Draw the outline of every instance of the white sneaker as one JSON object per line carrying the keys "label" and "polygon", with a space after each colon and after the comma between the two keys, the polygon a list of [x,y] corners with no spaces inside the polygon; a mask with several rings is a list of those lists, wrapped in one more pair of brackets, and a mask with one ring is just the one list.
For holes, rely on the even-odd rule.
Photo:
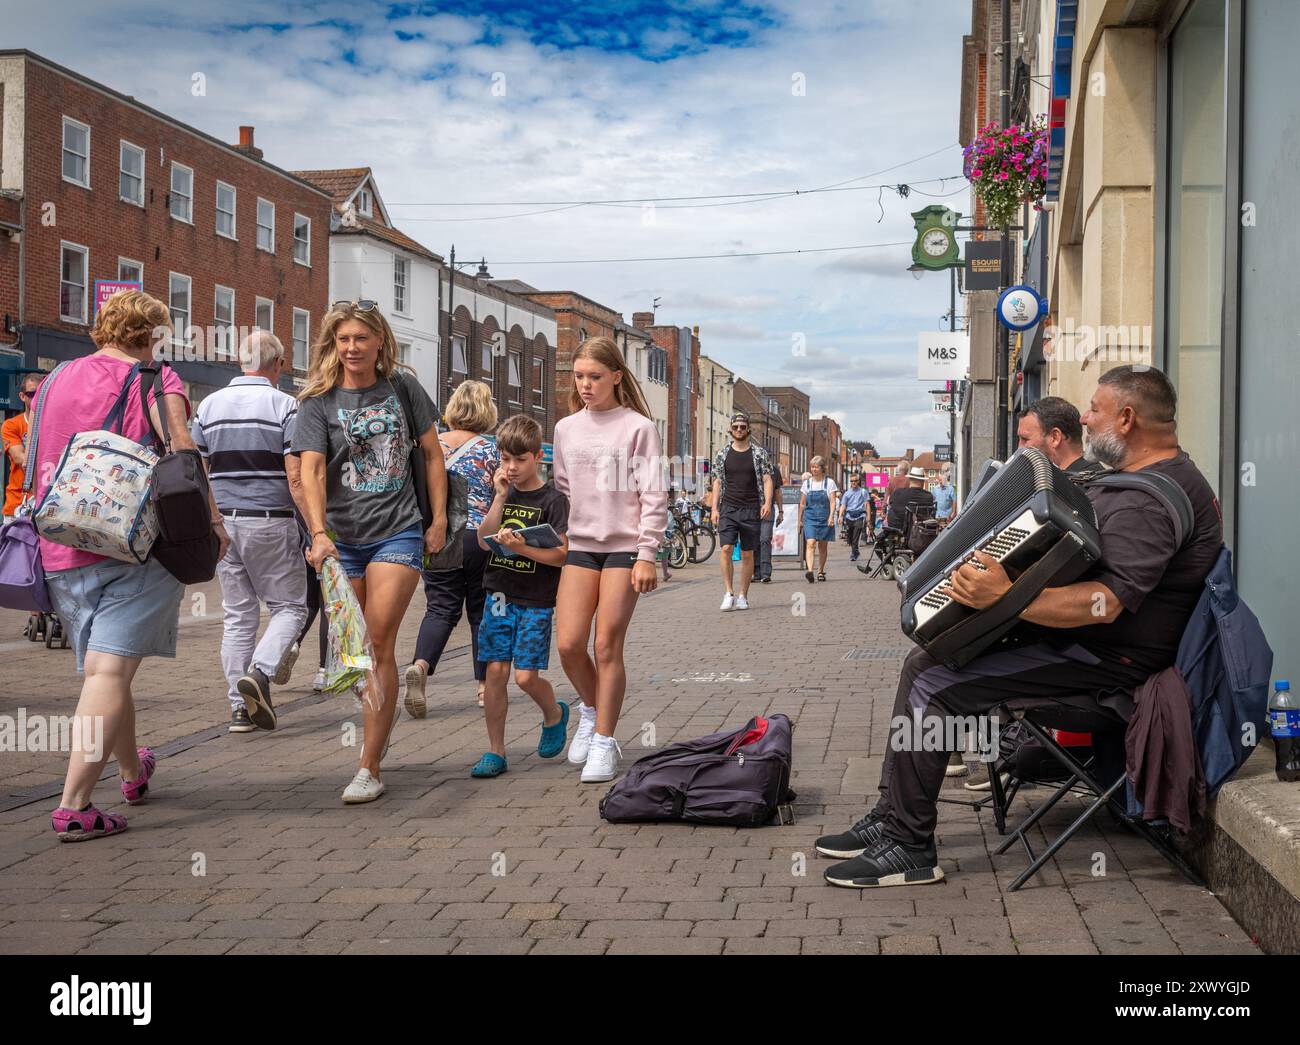
{"label": "white sneaker", "polygon": [[596,709],[582,705],[578,725],[570,744],[566,760],[572,765],[585,766],[588,759],[592,739],[595,733],[596,719]]}
{"label": "white sneaker", "polygon": [[417,663],[413,663],[406,669],[404,678],[405,684],[405,708],[412,718],[421,719],[425,718],[427,713],[426,692],[427,672]]}
{"label": "white sneaker", "polygon": [[581,776],[581,783],[607,782],[614,779],[618,772],[621,749],[614,738],[596,735],[592,741],[588,757]]}
{"label": "white sneaker", "polygon": [[322,692],[325,688],[326,678],[324,669],[319,669],[313,679],[312,688],[313,692]]}
{"label": "white sneaker", "polygon": [[739,595],[735,597],[734,609],[738,611],[747,610],[749,607],[746,596]]}
{"label": "white sneaker", "polygon": [[345,804],[359,804],[373,801],[382,795],[385,789],[384,784],[379,780],[373,777],[369,770],[362,768],[357,773],[353,780],[343,792],[342,799]]}
{"label": "white sneaker", "polygon": [[287,685],[291,678],[292,671],[300,654],[300,644],[296,642],[289,647],[280,663],[277,667],[271,680],[277,686]]}
{"label": "white sneaker", "polygon": [[724,595],[720,608],[721,611],[730,611],[735,608],[736,602],[736,597],[731,593],[729,592]]}

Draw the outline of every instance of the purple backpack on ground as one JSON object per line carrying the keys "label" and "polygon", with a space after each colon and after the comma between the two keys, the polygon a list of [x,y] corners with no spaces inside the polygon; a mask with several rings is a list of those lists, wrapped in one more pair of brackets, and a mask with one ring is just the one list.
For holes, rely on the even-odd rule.
{"label": "purple backpack on ground", "polygon": [[779,811],[781,824],[795,822],[789,806],[796,797],[789,785],[792,769],[792,726],[788,717],[778,714],[765,718],[756,716],[743,728],[670,745],[637,761],[600,801],[600,815],[609,822],[670,821],[750,827],[764,825]]}

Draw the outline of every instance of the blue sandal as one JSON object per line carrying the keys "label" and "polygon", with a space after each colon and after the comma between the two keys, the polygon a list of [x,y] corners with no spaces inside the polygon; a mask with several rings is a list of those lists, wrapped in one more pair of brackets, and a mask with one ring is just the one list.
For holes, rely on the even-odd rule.
{"label": "blue sandal", "polygon": [[494,753],[488,752],[483,754],[479,761],[470,771],[471,776],[477,778],[489,778],[499,776],[507,771],[507,762],[505,758]]}
{"label": "blue sandal", "polygon": [[561,712],[561,719],[556,724],[549,726],[543,724],[537,751],[538,755],[543,758],[553,758],[564,749],[567,737],[567,727],[570,716],[570,708],[566,702],[560,701],[559,705]]}

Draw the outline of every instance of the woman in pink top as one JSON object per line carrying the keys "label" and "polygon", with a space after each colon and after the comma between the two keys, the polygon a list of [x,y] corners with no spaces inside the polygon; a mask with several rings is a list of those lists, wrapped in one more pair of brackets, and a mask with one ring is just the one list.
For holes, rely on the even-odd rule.
{"label": "woman in pink top", "polygon": [[[41,539],[41,557],[51,597],[85,678],[75,716],[81,744],[74,743],[60,806],[52,814],[53,827],[61,841],[80,841],[126,830],[126,819],[119,814],[103,813],[90,803],[92,791],[110,754],[118,763],[123,797],[130,805],[145,799],[156,758],[148,747],[137,748],[131,684],[144,656],[175,656],[179,606],[185,587],[152,557],[142,564],[122,562]],[[91,335],[99,351],[63,366],[41,402],[37,440],[35,496],[38,506],[74,434],[100,428],[136,364],[154,365],[155,331],[172,331],[167,307],[158,300],[135,290],[112,295],[100,310]],[[169,368],[163,368],[164,402],[174,449],[193,449],[189,426],[189,403],[179,377]],[[142,411],[139,376],[133,379],[119,433],[136,442],[150,446],[155,441]],[[214,503],[210,504],[212,523],[223,556],[229,541]],[[159,408],[150,389],[150,409],[157,429]]]}
{"label": "woman in pink top", "polygon": [[[638,384],[612,339],[599,337],[585,341],[574,356],[570,414],[556,424],[554,440],[554,483],[569,499],[569,548],[557,595],[555,635],[564,671],[582,700],[581,718],[567,755],[570,764],[583,766],[582,782],[605,782],[615,777],[621,753],[614,736],[625,693],[624,640],[639,595],[656,588],[656,554],[667,525],[666,487],[660,438]],[[587,651],[595,621],[595,661]]]}

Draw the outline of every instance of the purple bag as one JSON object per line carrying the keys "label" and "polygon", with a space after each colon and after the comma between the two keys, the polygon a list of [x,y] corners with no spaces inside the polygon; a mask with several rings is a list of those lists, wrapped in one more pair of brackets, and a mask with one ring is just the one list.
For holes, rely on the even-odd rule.
{"label": "purple bag", "polygon": [[30,515],[22,515],[0,529],[0,607],[17,610],[52,612],[53,608],[49,598],[40,558],[39,539]]}
{"label": "purple bag", "polygon": [[[0,530],[0,607],[49,613],[54,610],[48,594],[40,553],[39,538],[29,510],[20,506],[18,517]],[[23,490],[25,497],[29,495],[33,485],[40,422],[43,406],[55,375],[65,364],[61,364],[40,386],[29,431],[28,450],[28,467],[25,471]]]}
{"label": "purple bag", "polygon": [[789,785],[792,768],[792,726],[788,717],[778,714],[766,718],[755,717],[742,729],[673,744],[636,762],[600,801],[600,815],[609,822],[676,821],[749,827],[764,825],[778,813],[782,824],[795,822],[790,805],[797,797]]}

